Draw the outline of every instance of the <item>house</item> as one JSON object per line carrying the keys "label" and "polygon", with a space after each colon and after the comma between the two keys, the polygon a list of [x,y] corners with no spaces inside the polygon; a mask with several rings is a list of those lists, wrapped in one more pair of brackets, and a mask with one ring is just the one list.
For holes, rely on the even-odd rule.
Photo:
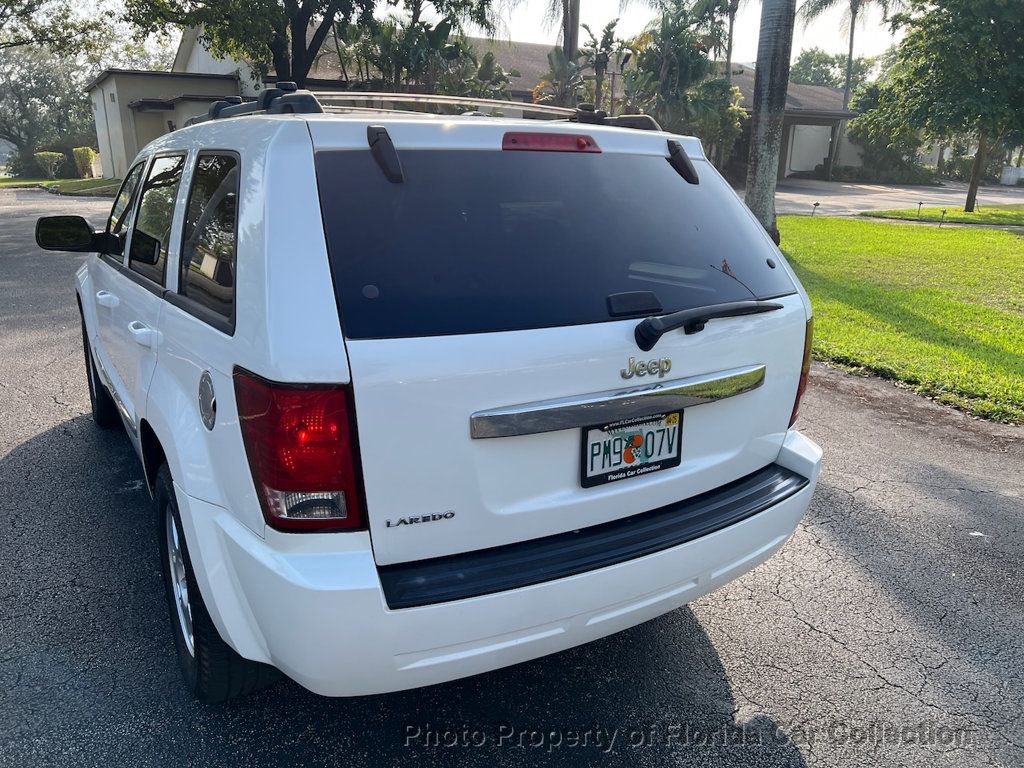
{"label": "house", "polygon": [[[190,116],[205,113],[210,103],[225,96],[253,96],[265,85],[274,83],[274,77],[259,78],[247,63],[214,57],[204,45],[196,28],[184,31],[170,72],[105,69],[87,87],[93,106],[104,177],[121,177],[140,148],[156,137],[183,125]],[[824,163],[831,142],[843,122],[855,114],[842,108],[842,90],[824,87],[790,84],[786,104],[783,143],[779,172],[780,178],[801,172],[807,172]],[[532,91],[548,71],[550,45],[475,38],[469,40],[479,56],[491,51],[505,70],[517,72],[511,79],[512,99],[527,102],[532,99]],[[314,91],[346,91],[348,83],[328,40],[306,83]],[[734,65],[733,81],[743,95],[742,107],[750,111],[754,84],[753,67]],[[858,149],[845,139],[841,142],[837,162],[841,165],[861,165]],[[742,142],[750,140],[748,135],[741,139],[740,157],[746,157]]]}

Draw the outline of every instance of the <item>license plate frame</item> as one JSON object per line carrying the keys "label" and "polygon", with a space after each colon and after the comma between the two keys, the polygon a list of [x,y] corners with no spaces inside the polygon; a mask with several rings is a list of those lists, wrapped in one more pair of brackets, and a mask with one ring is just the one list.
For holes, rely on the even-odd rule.
{"label": "license plate frame", "polygon": [[[682,457],[683,411],[671,411],[627,419],[607,424],[585,427],[581,430],[580,451],[580,485],[584,488],[590,488],[647,475],[680,466]],[[641,433],[641,428],[661,422],[661,427],[655,426],[654,430],[671,427],[671,417],[676,419],[675,430],[674,452],[664,455],[660,450],[655,453],[662,458],[628,462],[626,452],[631,446],[625,444],[628,435],[635,430],[635,434],[642,434],[641,440],[647,441],[646,433]],[[591,439],[591,432],[614,433],[623,440],[619,462],[607,470],[596,473],[588,473],[588,467],[591,457],[591,447],[595,441]],[[612,443],[609,447],[612,455],[616,444]],[[669,434],[665,432],[665,439],[669,441]],[[655,432],[655,442],[659,438]]]}

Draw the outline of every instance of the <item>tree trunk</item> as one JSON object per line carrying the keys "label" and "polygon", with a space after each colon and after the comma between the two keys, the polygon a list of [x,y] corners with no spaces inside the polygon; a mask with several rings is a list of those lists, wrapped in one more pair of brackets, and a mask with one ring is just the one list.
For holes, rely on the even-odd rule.
{"label": "tree trunk", "polygon": [[1021,168],[1024,163],[1024,145],[1022,145],[1018,153],[1016,161],[1016,167]]}
{"label": "tree trunk", "polygon": [[580,0],[563,0],[563,49],[567,62],[575,61],[578,45],[580,17]]}
{"label": "tree trunk", "polygon": [[[843,111],[847,110],[851,96],[852,84],[852,72],[854,57],[854,41],[858,10],[856,4],[851,3],[850,12],[850,28],[848,42],[848,54],[845,74],[843,104]],[[840,122],[837,129],[833,134],[833,139],[830,146],[826,170],[826,179],[832,182],[834,167],[838,156],[839,148],[843,138],[845,126],[845,122]]]}
{"label": "tree trunk", "polygon": [[978,189],[981,177],[986,164],[987,142],[987,137],[984,131],[979,131],[979,143],[972,168],[972,172],[968,190],[967,198],[964,209],[965,212],[974,212],[976,204]]}
{"label": "tree trunk", "polygon": [[797,0],[763,0],[752,107],[750,149],[746,185],[746,203],[774,240],[779,243],[779,235],[776,224],[775,197],[782,137],[784,113],[789,78],[790,62]]}
{"label": "tree trunk", "polygon": [[288,50],[287,36],[283,30],[275,30],[274,38],[270,41],[270,46],[275,74],[279,81],[287,81],[291,79],[291,61]]}
{"label": "tree trunk", "polygon": [[595,110],[601,110],[603,102],[603,88],[605,71],[603,67],[597,66],[595,69]]}
{"label": "tree trunk", "polygon": [[728,11],[729,12],[728,31],[726,49],[726,80],[731,86],[732,82],[731,60],[734,40],[734,30],[735,18],[738,11],[738,0],[731,0]]}
{"label": "tree trunk", "polygon": [[944,153],[946,148],[944,143],[939,143],[936,170],[937,175],[942,176],[945,169]]}

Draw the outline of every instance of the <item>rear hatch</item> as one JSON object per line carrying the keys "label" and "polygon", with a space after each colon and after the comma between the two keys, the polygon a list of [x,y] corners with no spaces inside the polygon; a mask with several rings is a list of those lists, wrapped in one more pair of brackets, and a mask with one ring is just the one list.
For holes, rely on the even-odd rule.
{"label": "rear hatch", "polygon": [[[351,371],[368,517],[376,561],[383,565],[472,551],[579,529],[664,506],[720,486],[772,463],[783,443],[798,386],[807,313],[786,268],[726,183],[700,155],[699,145],[685,142],[701,181],[691,185],[669,164],[667,135],[579,126],[471,122],[389,121],[386,126],[402,167],[402,181],[391,181],[367,146],[365,121],[312,120],[322,213]],[[751,299],[771,299],[782,307],[763,314],[710,320],[700,332],[669,331],[649,353],[639,350],[633,331],[656,301],[664,313]],[[509,151],[509,131],[552,132],[570,136],[581,151]],[[638,305],[632,316],[615,316],[616,295]]]}

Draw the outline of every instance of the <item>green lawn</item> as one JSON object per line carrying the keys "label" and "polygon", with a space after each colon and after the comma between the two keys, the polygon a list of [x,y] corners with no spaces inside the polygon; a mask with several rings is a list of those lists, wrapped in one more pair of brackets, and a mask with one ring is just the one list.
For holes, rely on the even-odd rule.
{"label": "green lawn", "polygon": [[40,179],[28,179],[13,177],[0,177],[0,188],[31,187],[42,183],[46,180]]}
{"label": "green lawn", "polygon": [[870,211],[863,212],[861,215],[869,217],[909,220],[918,220],[930,222],[942,222],[942,211],[946,210],[945,223],[965,223],[995,225],[1015,225],[1024,226],[1024,204],[1010,204],[978,207],[974,213],[967,213],[957,206],[951,206],[944,209],[940,207],[922,207],[919,218],[917,209]]}
{"label": "green lawn", "polygon": [[104,193],[115,194],[120,185],[120,179],[69,179],[43,182],[43,186],[56,189],[62,194],[81,194]]}
{"label": "green lawn", "polygon": [[814,302],[815,326],[814,353],[817,358],[866,370],[907,384],[915,390],[985,418],[1024,424],[1024,237],[1006,231],[914,227],[842,218],[788,216],[779,218],[783,247]]}
{"label": "green lawn", "polygon": [[0,188],[34,187],[39,186],[56,189],[63,194],[115,194],[120,184],[120,179],[60,179],[51,181],[40,179],[8,178],[0,178]]}

